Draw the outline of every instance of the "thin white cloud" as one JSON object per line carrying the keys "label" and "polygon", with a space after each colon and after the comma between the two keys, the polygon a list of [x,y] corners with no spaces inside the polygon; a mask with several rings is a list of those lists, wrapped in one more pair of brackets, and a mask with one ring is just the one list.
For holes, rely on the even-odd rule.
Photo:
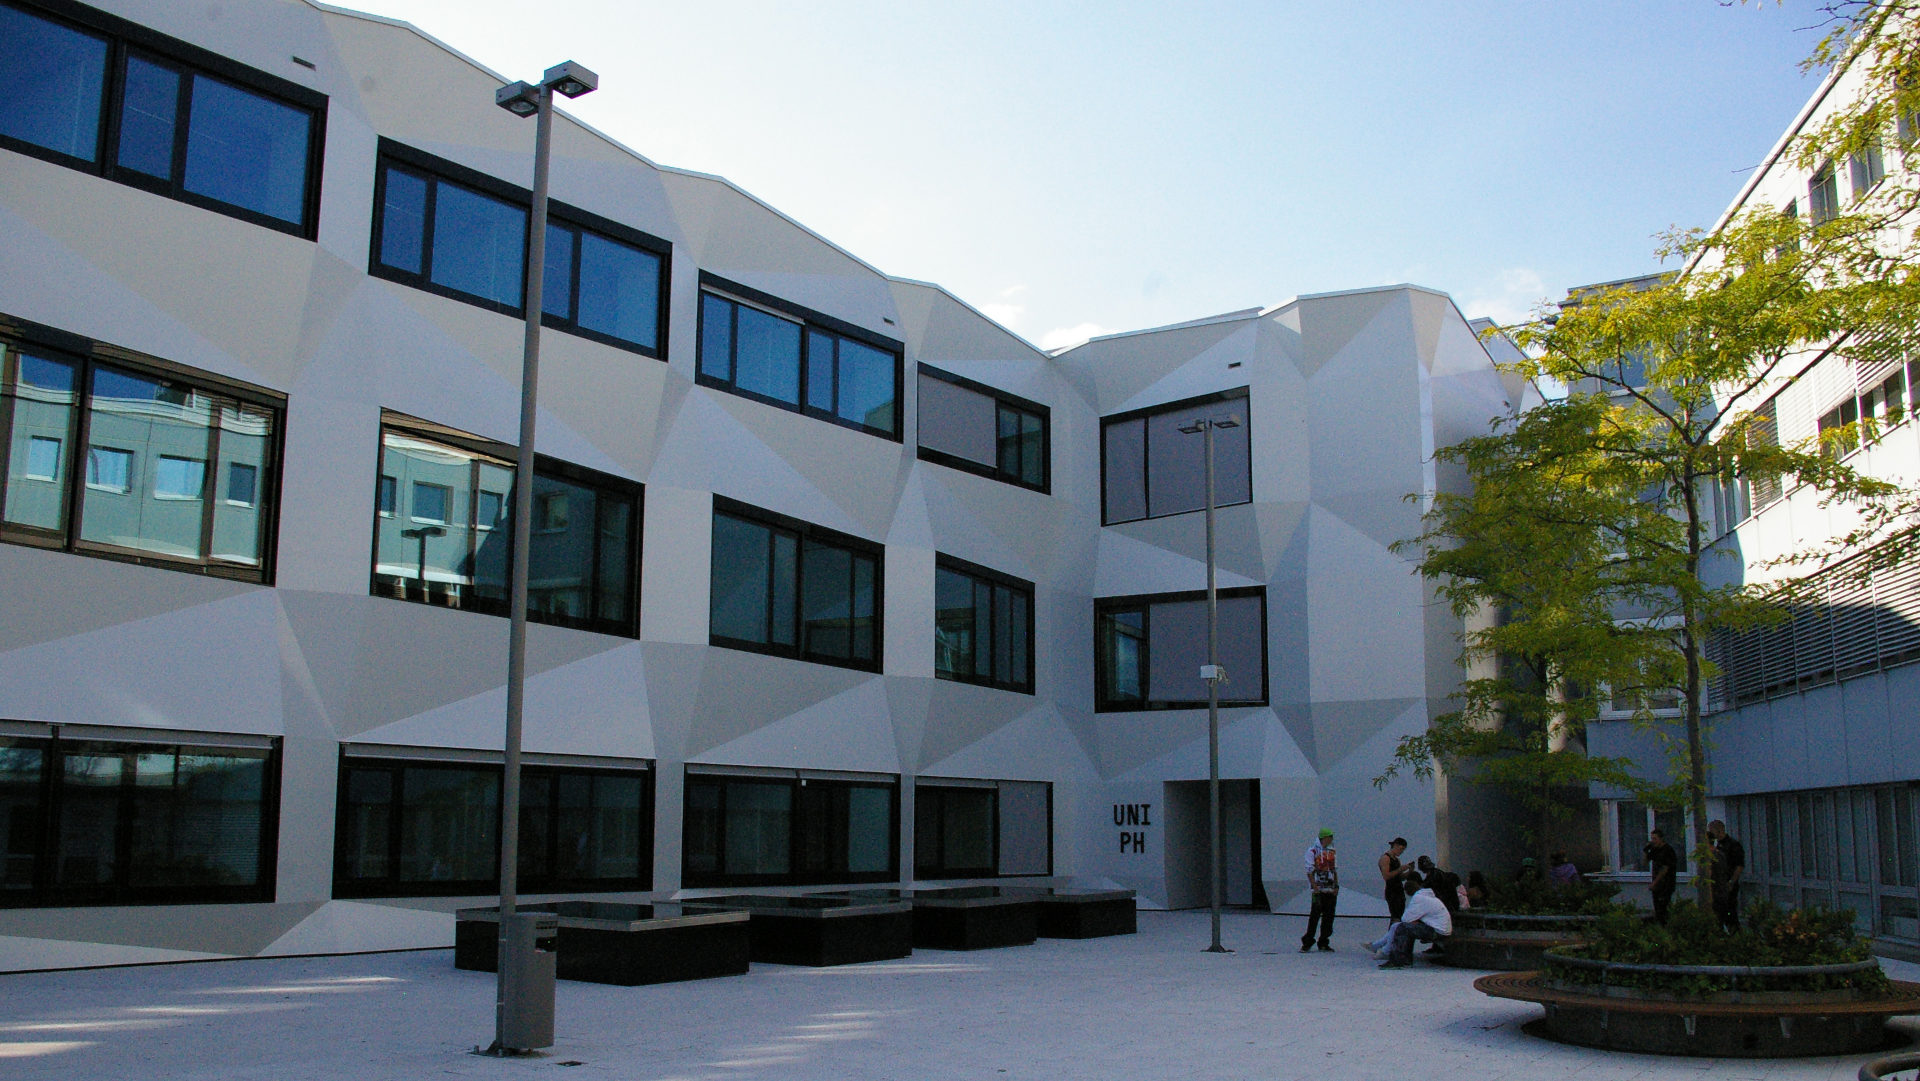
{"label": "thin white cloud", "polygon": [[1110,333],[1110,329],[1092,322],[1085,322],[1072,326],[1053,329],[1042,335],[1038,342],[1041,349],[1049,352],[1081,344],[1094,337]]}
{"label": "thin white cloud", "polygon": [[1520,267],[1501,270],[1492,284],[1484,283],[1468,292],[1460,305],[1469,318],[1487,317],[1502,325],[1510,325],[1527,320],[1539,305],[1548,299],[1548,289],[1538,273],[1530,268]]}

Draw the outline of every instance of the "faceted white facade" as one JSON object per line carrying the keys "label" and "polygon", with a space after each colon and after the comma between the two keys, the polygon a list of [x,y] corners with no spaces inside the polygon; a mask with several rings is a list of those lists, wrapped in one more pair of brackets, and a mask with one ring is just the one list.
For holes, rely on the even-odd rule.
{"label": "faceted white facade", "polygon": [[[1409,286],[1302,297],[1273,308],[1107,338],[1049,357],[934,285],[887,277],[721,179],[661,167],[566,119],[556,123],[554,198],[672,244],[663,360],[551,329],[543,337],[539,452],[642,485],[637,638],[535,624],[530,633],[526,749],[553,766],[645,763],[653,779],[652,897],[682,892],[685,778],[705,766],[898,779],[898,882],[914,880],[915,777],[1049,783],[1053,878],[1133,886],[1147,906],[1205,903],[1204,834],[1205,710],[1095,711],[1095,599],[1198,590],[1204,581],[1199,512],[1102,527],[1101,417],[1244,387],[1252,501],[1219,512],[1220,585],[1265,587],[1267,704],[1222,710],[1222,773],[1229,786],[1229,899],[1300,912],[1299,853],[1325,824],[1350,852],[1347,912],[1383,911],[1370,867],[1377,845],[1397,833],[1445,856],[1448,825],[1427,785],[1371,786],[1398,737],[1422,729],[1458,679],[1456,627],[1391,543],[1416,532],[1422,497],[1454,479],[1434,474],[1432,449],[1484,429],[1515,395],[1446,295]],[[506,444],[516,438],[521,322],[510,315],[371,275],[377,156],[382,138],[523,188],[530,181],[532,127],[492,105],[500,78],[405,25],[305,3],[241,0],[211,7],[110,0],[111,14],[326,96],[316,235],[310,240],[9,149],[0,149],[0,314],[285,396],[271,582],[248,583],[13,543],[0,551],[0,736],[278,739],[280,772],[271,902],[0,908],[0,969],[447,945],[464,896],[336,899],[334,864],[343,750],[433,761],[498,754],[504,710],[506,620],[376,595],[368,588],[383,414],[401,414]],[[716,495],[885,546],[878,673],[711,645],[708,625]],[[695,380],[703,272],[902,344],[901,442],[769,405]],[[918,364],[1048,407],[1051,455],[1045,492],[925,461],[915,454]],[[935,553],[1033,583],[1032,694],[935,678]]]}

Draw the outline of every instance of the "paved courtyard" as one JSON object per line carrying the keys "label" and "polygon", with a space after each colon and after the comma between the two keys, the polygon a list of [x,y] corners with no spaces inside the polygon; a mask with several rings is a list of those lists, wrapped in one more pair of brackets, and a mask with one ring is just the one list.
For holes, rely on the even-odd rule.
{"label": "paved courtyard", "polygon": [[[1230,913],[1223,936],[1233,955],[1208,955],[1206,914],[1142,912],[1138,936],[966,953],[923,951],[897,962],[819,969],[758,965],[745,977],[630,989],[561,982],[557,1047],[543,1057],[499,1062],[467,1053],[491,1037],[493,977],[453,970],[450,951],[218,963],[0,976],[0,1076],[9,1080],[181,1078],[308,1079],[533,1078],[746,1081],[750,1079],[1250,1079],[1341,1078],[1584,1079],[1852,1079],[1863,1058],[1778,1061],[1668,1059],[1596,1052],[1541,1041],[1519,1030],[1538,1008],[1484,998],[1471,989],[1472,973],[1429,967],[1380,972],[1357,942],[1381,920],[1343,919],[1334,954],[1298,954],[1299,918]],[[1896,978],[1920,979],[1920,966],[1887,962]],[[1920,1017],[1895,1023],[1920,1038]]]}

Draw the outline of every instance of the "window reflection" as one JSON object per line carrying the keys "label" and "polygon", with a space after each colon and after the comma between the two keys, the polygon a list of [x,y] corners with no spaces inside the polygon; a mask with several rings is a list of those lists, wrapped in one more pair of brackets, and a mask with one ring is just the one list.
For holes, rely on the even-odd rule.
{"label": "window reflection", "polygon": [[[1207,686],[1198,673],[1207,662],[1206,608],[1203,592],[1141,597],[1096,600],[1096,709],[1194,708],[1207,703]],[[1264,628],[1264,590],[1255,586],[1220,591],[1218,598],[1218,659],[1229,679],[1219,687],[1222,704],[1248,705],[1265,703],[1267,697]]]}
{"label": "window reflection", "polygon": [[0,135],[87,162],[96,161],[108,46],[104,39],[6,5],[0,5],[0,70],[9,73],[9,100],[0,113]]}
{"label": "window reflection", "polygon": [[1249,415],[1244,390],[1206,400],[1172,403],[1147,414],[1103,420],[1103,507],[1105,524],[1184,513],[1205,508],[1205,435],[1179,431],[1202,418],[1235,417],[1239,422],[1235,427],[1214,429],[1215,495],[1216,507],[1251,502]]}
{"label": "window reflection", "polygon": [[274,820],[267,814],[275,798],[278,781],[273,750],[42,739],[0,739],[0,853],[6,861],[0,876],[0,905],[118,904],[259,901],[271,898]]}
{"label": "window reflection", "polygon": [[935,659],[936,677],[1032,693],[1032,583],[969,569],[943,556],[936,565],[935,594]]}
{"label": "window reflection", "polygon": [[727,501],[716,500],[712,538],[710,636],[714,644],[876,671],[879,666],[879,616],[880,546]]}
{"label": "window reflection", "polygon": [[[236,399],[179,377],[46,355],[0,343],[5,350],[0,403],[12,432],[7,451],[5,530],[10,539],[146,557],[258,575],[265,569],[278,411]],[[69,452],[84,420],[87,438],[77,457]],[[208,498],[210,489],[225,481],[224,498]]]}
{"label": "window reflection", "polygon": [[898,784],[890,781],[859,781],[793,777],[755,778],[695,774],[687,777],[683,867],[685,885],[698,886],[882,881],[894,876]]}
{"label": "window reflection", "polygon": [[798,311],[787,315],[712,292],[702,292],[699,375],[705,383],[794,410],[829,419],[878,434],[897,435],[901,356],[816,325]]}
{"label": "window reflection", "polygon": [[[377,489],[375,593],[445,607],[507,614],[515,465],[507,459],[508,447],[495,454],[398,428],[383,431],[381,473]],[[544,472],[536,474],[528,601],[530,620],[626,635],[634,634],[634,571],[638,539],[637,487],[590,482]]]}

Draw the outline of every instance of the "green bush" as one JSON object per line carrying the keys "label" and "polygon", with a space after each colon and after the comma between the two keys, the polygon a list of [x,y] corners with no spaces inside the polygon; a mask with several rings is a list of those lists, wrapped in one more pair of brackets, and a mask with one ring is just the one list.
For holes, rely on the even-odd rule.
{"label": "green bush", "polygon": [[1620,889],[1612,882],[1582,881],[1573,885],[1565,885],[1542,878],[1488,879],[1488,899],[1484,907],[1475,911],[1508,915],[1600,915],[1616,909],[1613,899]]}
{"label": "green bush", "polygon": [[[1630,964],[1761,967],[1840,964],[1870,960],[1870,943],[1856,934],[1853,912],[1813,906],[1785,911],[1762,899],[1747,907],[1739,933],[1724,934],[1715,916],[1689,900],[1675,903],[1665,926],[1648,921],[1631,908],[1611,910],[1592,925],[1584,943],[1552,950],[1551,954]],[[1860,989],[1871,993],[1886,990],[1889,978],[1877,968],[1855,974],[1761,977],[1739,977],[1617,972],[1607,973],[1606,982],[1691,996],[1731,991]],[[1575,983],[1598,984],[1603,976],[1599,970],[1563,966],[1552,969],[1556,978]]]}

